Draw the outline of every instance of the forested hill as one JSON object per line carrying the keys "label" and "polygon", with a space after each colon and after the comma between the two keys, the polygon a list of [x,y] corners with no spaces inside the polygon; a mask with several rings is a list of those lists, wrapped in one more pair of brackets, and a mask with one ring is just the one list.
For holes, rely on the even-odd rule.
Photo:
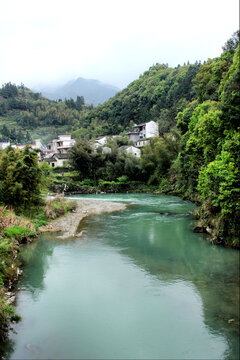
{"label": "forested hill", "polygon": [[87,79],[79,77],[75,80],[72,80],[65,84],[54,88],[51,87],[47,87],[40,90],[43,95],[49,99],[54,100],[63,99],[61,100],[73,98],[75,101],[80,93],[85,99],[86,103],[95,105],[96,107],[106,101],[117,93],[120,89],[108,84],[106,84],[94,79]]}
{"label": "forested hill", "polygon": [[0,88],[0,138],[4,139],[8,139],[16,143],[31,143],[34,138],[40,138],[44,141],[47,141],[55,137],[61,133],[65,133],[71,131],[73,126],[79,122],[82,115],[93,108],[93,105],[84,105],[84,99],[82,96],[78,96],[76,100],[71,99],[63,101],[52,101],[45,98],[39,93],[32,92],[23,85],[17,86],[15,84],[7,83]]}
{"label": "forested hill", "polygon": [[136,80],[132,82],[129,86],[117,94],[112,98],[92,111],[82,119],[79,125],[84,128],[75,132],[75,136],[85,135],[90,133],[92,136],[96,136],[108,134],[118,134],[125,130],[130,128],[135,123],[140,123],[152,120],[159,122],[160,133],[167,132],[172,126],[176,124],[176,117],[177,113],[185,108],[189,102],[193,100],[196,96],[193,80],[198,72],[201,64],[197,62],[194,64],[190,64],[171,68],[163,64],[157,64],[153,66]]}

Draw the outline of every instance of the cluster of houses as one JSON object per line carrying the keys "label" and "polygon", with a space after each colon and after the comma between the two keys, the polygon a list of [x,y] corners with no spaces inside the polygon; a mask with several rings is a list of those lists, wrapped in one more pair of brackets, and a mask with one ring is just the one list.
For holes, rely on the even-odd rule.
{"label": "cluster of houses", "polygon": [[71,135],[61,135],[57,137],[59,138],[53,140],[46,146],[42,144],[40,139],[35,140],[34,144],[10,144],[9,140],[0,140],[0,149],[4,150],[10,145],[14,148],[17,148],[21,150],[25,148],[26,145],[30,146],[32,149],[36,149],[40,150],[39,153],[39,162],[46,161],[52,167],[58,166],[62,166],[66,165],[70,155],[68,151],[75,143],[75,140],[71,138]]}
{"label": "cluster of houses", "polygon": [[[120,147],[120,151],[122,151],[125,153],[130,154],[137,157],[141,157],[141,148],[145,145],[149,143],[151,137],[159,137],[159,128],[157,123],[153,121],[149,122],[140,124],[139,125],[135,124],[133,127],[133,131],[127,133],[129,139],[132,144],[133,145],[129,145]],[[108,139],[107,135],[103,137],[97,138],[93,146],[95,150],[99,147],[102,147],[102,153],[112,152],[110,148],[106,146]],[[111,138],[118,137],[116,136],[111,136]]]}
{"label": "cluster of houses", "polygon": [[[75,144],[75,140],[71,138],[71,135],[59,135],[58,138],[53,140],[46,146],[42,144],[40,139],[35,140],[35,144],[28,144],[34,149],[39,149],[39,162],[45,161],[52,167],[62,166],[66,165],[70,156],[69,151],[73,146]],[[133,127],[133,131],[127,133],[129,139],[132,145],[121,146],[119,150],[126,154],[130,154],[139,158],[141,155],[141,148],[149,142],[150,138],[159,136],[158,124],[153,121],[148,122],[137,125],[135,124]],[[103,137],[97,138],[92,145],[93,149],[96,150],[100,147],[103,154],[111,153],[111,148],[107,146],[107,144],[109,137],[104,135]],[[6,149],[10,144],[10,140],[0,140],[0,149]],[[25,149],[26,144],[19,144],[17,145],[12,145],[13,148]],[[112,136],[109,138],[113,138],[117,136]]]}

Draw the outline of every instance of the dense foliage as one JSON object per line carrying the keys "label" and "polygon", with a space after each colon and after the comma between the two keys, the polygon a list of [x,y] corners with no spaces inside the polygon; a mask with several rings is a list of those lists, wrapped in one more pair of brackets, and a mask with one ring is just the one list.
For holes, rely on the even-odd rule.
{"label": "dense foliage", "polygon": [[231,48],[224,51],[220,57],[209,61],[200,67],[200,70],[195,80],[198,97],[198,101],[191,103],[177,116],[179,129],[182,135],[181,148],[176,164],[178,173],[178,184],[185,195],[189,198],[197,200],[202,203],[200,214],[203,225],[208,225],[219,239],[226,243],[230,243],[239,246],[240,233],[238,224],[240,215],[240,134],[239,130],[240,98],[240,74],[239,59],[240,51],[239,46],[235,52]]}
{"label": "dense foliage", "polygon": [[43,173],[38,163],[38,156],[36,152],[27,147],[23,150],[14,149],[9,146],[0,158],[0,202],[13,207],[17,212],[26,211],[30,211],[39,207],[42,203],[41,193],[43,181]]}
{"label": "dense foliage", "polygon": [[133,180],[139,180],[142,176],[142,171],[140,167],[139,160],[135,157],[131,155],[126,154],[117,148],[116,143],[113,142],[111,152],[107,153],[103,152],[101,146],[95,151],[89,143],[85,141],[78,141],[75,146],[71,150],[71,164],[75,170],[77,170],[79,174],[79,179],[85,179],[87,178],[96,182],[100,179],[103,179],[109,181],[113,181],[124,175],[126,179]]}
{"label": "dense foliage", "polygon": [[[182,110],[195,96],[195,91],[193,85],[193,81],[200,67],[200,63],[192,64],[171,68],[163,64],[157,64],[153,66],[136,80],[131,83],[128,87],[117,94],[109,100],[84,116],[78,124],[73,128],[77,129],[74,133],[76,137],[87,134],[94,137],[95,136],[110,134],[118,134],[127,129],[131,129],[133,124],[145,122],[152,120],[158,121],[161,135],[170,130],[176,123],[175,119],[177,112]],[[84,133],[84,128],[89,130]],[[79,125],[83,128],[78,129]]]}
{"label": "dense foliage", "polygon": [[73,126],[79,123],[83,114],[93,108],[92,106],[84,104],[84,98],[81,96],[77,96],[76,101],[70,99],[63,101],[52,101],[42,97],[40,93],[35,93],[26,88],[23,84],[17,87],[16,85],[9,83],[5,83],[0,90],[0,119],[2,126],[0,126],[0,137],[11,140],[14,143],[32,143],[32,138],[29,132],[36,137],[44,138],[48,140],[62,132],[63,133],[71,130]]}

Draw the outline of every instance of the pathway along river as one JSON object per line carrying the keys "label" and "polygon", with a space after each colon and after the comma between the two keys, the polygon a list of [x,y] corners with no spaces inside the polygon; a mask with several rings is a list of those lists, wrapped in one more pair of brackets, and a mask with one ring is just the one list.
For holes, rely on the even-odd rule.
{"label": "pathway along river", "polygon": [[18,334],[12,334],[8,352],[9,359],[235,359],[239,358],[238,339],[238,276],[239,252],[210,244],[203,235],[192,233],[193,220],[189,212],[195,207],[192,203],[170,196],[158,196],[142,194],[91,196],[89,197],[132,203],[125,211],[85,218],[81,224],[82,237],[59,241],[54,234],[43,234],[38,241],[25,249],[24,256],[26,263],[20,286],[26,290],[19,291],[17,299],[17,313],[22,316],[22,321],[14,327]]}

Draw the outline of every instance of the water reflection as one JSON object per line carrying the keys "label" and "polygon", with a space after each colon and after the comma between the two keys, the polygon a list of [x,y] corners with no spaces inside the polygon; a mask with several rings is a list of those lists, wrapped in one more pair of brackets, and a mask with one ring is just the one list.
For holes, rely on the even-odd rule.
{"label": "water reflection", "polygon": [[42,234],[38,239],[38,240],[29,245],[25,247],[21,253],[20,258],[24,268],[23,276],[19,283],[20,287],[23,283],[25,289],[30,292],[36,300],[39,295],[45,288],[44,283],[44,278],[49,266],[48,262],[53,253],[54,248],[57,244],[55,234]]}
{"label": "water reflection", "polygon": [[134,260],[135,264],[142,267],[151,274],[168,283],[178,280],[191,281],[201,296],[203,304],[204,321],[212,334],[224,335],[230,348],[225,355],[225,359],[234,359],[238,357],[239,351],[239,255],[238,251],[215,246],[206,241],[206,236],[192,233],[189,228],[193,226],[186,214],[176,214],[176,208],[174,214],[164,214],[160,206],[160,215],[152,211],[154,207],[145,205],[144,209],[140,206],[135,206],[122,213],[91,219],[85,219],[85,225],[89,235],[94,236],[118,247],[120,252]]}

